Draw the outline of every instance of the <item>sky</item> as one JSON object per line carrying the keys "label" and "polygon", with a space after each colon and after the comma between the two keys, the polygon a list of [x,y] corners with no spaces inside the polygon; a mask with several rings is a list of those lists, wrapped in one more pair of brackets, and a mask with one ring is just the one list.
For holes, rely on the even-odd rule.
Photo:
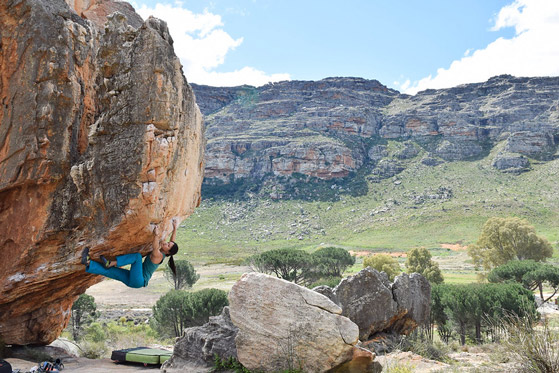
{"label": "sky", "polygon": [[559,76],[559,0],[282,0],[131,0],[131,4],[145,20],[151,15],[166,21],[173,39],[175,52],[181,61],[188,82],[217,86],[260,85],[285,80],[318,80],[328,77],[358,77],[377,80],[389,87],[408,94],[431,88],[447,88],[466,83],[483,82],[495,75],[508,74],[516,76]]}

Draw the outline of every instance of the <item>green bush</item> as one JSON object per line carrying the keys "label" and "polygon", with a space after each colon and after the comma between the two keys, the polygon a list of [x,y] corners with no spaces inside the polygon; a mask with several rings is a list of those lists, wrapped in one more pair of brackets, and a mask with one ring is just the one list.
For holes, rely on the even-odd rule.
{"label": "green bush", "polygon": [[476,244],[473,244],[468,247],[468,253],[472,258],[476,267],[482,267],[486,270],[490,270],[495,267],[502,265],[513,259],[522,260],[531,259],[535,261],[544,261],[552,256],[553,252],[553,248],[546,238],[537,236],[534,227],[526,220],[515,217],[503,218],[494,217],[487,220],[483,227],[480,235]]}
{"label": "green bush", "polygon": [[185,328],[189,327],[202,325],[208,321],[210,316],[214,316],[220,314],[223,308],[228,305],[227,293],[218,289],[205,289],[195,292],[188,292],[181,290],[172,290],[161,297],[153,308],[153,328],[162,336],[167,337],[172,336],[179,337]]}
{"label": "green bush", "polygon": [[250,373],[250,371],[241,364],[238,360],[233,357],[229,357],[228,359],[221,359],[216,353],[214,356],[214,365],[213,372],[230,371],[232,370],[236,373]]}
{"label": "green bush", "polygon": [[395,364],[387,364],[386,367],[386,373],[411,373],[415,370],[413,370],[413,366],[407,363],[397,363]]}
{"label": "green bush", "polygon": [[95,358],[108,357],[109,351],[138,346],[157,344],[172,344],[172,341],[164,341],[159,338],[157,332],[150,327],[150,325],[144,324],[134,325],[133,321],[127,322],[113,322],[106,323],[93,323],[86,329],[80,342],[79,346],[84,357]]}
{"label": "green bush", "polygon": [[91,359],[98,359],[104,357],[108,353],[109,349],[104,341],[96,342],[84,340],[80,343],[80,347],[82,356]]}
{"label": "green bush", "polygon": [[394,280],[395,276],[401,273],[400,265],[399,265],[397,260],[391,256],[387,254],[377,254],[366,257],[364,260],[363,268],[370,267],[380,272],[384,271],[387,274],[390,281]]}
{"label": "green bush", "polygon": [[104,341],[107,337],[103,328],[99,323],[96,322],[91,324],[90,325],[85,331],[85,334],[83,338],[89,341],[94,342],[100,342]]}
{"label": "green bush", "polygon": [[312,289],[313,288],[324,285],[328,286],[332,288],[336,287],[340,282],[342,278],[340,277],[326,277],[318,280],[309,285],[308,288]]}

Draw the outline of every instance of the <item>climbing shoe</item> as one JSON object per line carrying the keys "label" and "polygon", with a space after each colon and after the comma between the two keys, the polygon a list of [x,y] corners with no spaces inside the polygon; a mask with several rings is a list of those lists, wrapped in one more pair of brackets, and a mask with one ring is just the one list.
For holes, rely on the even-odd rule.
{"label": "climbing shoe", "polygon": [[87,247],[85,247],[82,252],[81,257],[81,264],[82,264],[88,267],[90,258],[89,255],[89,248]]}
{"label": "climbing shoe", "polygon": [[103,255],[100,255],[100,259],[103,266],[103,267],[108,269],[109,268],[111,263],[110,260],[106,259]]}

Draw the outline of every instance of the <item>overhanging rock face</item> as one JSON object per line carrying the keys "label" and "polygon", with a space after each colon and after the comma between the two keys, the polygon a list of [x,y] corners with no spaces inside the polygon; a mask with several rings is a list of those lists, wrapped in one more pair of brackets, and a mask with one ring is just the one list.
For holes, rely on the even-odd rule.
{"label": "overhanging rock face", "polygon": [[71,306],[78,295],[101,278],[86,274],[79,258],[82,248],[89,246],[93,257],[101,254],[112,256],[133,251],[150,252],[153,224],[160,224],[164,233],[170,233],[172,217],[182,219],[191,214],[200,201],[200,187],[203,176],[204,137],[202,120],[192,91],[182,73],[180,62],[174,53],[171,39],[165,22],[152,18],[144,22],[128,4],[102,0],[77,1],[51,0],[2,1],[0,8],[0,253],[0,336],[6,344],[45,344],[54,340],[68,322]]}

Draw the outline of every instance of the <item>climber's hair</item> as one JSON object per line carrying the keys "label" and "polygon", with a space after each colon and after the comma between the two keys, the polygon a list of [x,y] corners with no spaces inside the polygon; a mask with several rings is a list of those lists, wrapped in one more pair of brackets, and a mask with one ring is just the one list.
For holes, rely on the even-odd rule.
{"label": "climber's hair", "polygon": [[174,262],[173,255],[177,254],[178,250],[178,245],[176,242],[170,241],[174,243],[173,244],[170,249],[169,252],[170,257],[169,258],[168,264],[175,277],[176,277],[176,267]]}

